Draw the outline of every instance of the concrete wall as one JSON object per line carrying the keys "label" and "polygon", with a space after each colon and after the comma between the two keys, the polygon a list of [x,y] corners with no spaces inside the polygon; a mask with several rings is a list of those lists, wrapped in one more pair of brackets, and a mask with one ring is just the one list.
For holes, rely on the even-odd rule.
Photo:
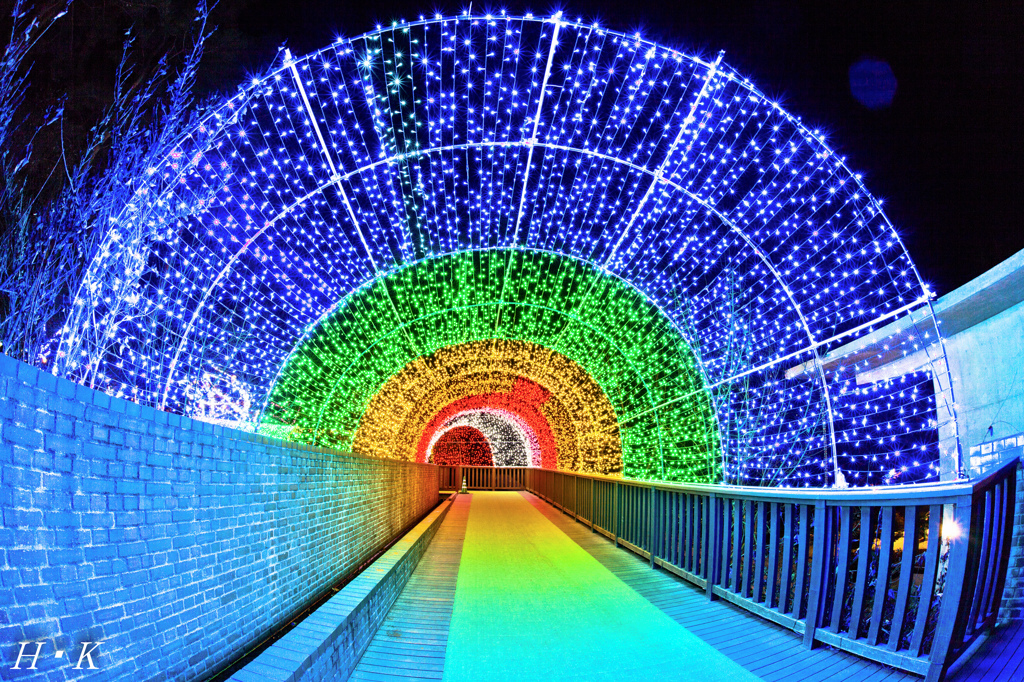
{"label": "concrete wall", "polygon": [[[0,662],[4,679],[26,680],[103,679],[203,679],[252,645],[435,506],[438,499],[437,474],[432,466],[373,459],[283,442],[179,417],[110,397],[0,356]],[[102,671],[75,670],[83,641],[102,641],[92,658]],[[30,641],[20,668],[28,667],[37,642],[43,642],[36,670],[12,670],[22,641]]]}
{"label": "concrete wall", "polygon": [[965,460],[972,446],[1024,432],[1024,303],[1020,303],[961,332],[946,339],[947,356],[950,364],[962,446]]}
{"label": "concrete wall", "polygon": [[[957,412],[957,421],[965,466],[972,477],[1010,457],[1024,455],[1024,301],[1024,250],[974,280],[941,298],[936,304],[936,311],[942,322]],[[1018,468],[1013,532],[1009,565],[1000,613],[1001,620],[1024,618],[1024,469]]]}

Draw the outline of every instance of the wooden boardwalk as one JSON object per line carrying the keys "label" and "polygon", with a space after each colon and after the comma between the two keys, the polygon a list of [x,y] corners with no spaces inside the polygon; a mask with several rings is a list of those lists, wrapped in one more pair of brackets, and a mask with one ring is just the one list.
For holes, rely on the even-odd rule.
{"label": "wooden boardwalk", "polygon": [[693,585],[663,570],[652,570],[648,562],[632,552],[615,547],[614,543],[531,494],[524,492],[523,496],[559,528],[614,574],[685,628],[766,682],[793,680],[804,682],[920,682],[920,677],[877,664],[847,653],[825,647],[809,650],[803,646],[801,637],[792,631],[757,617],[726,601],[708,602],[705,593]]}
{"label": "wooden boardwalk", "polygon": [[[798,634],[759,618],[726,601],[707,602],[704,591],[664,570],[652,570],[646,560],[625,550],[531,494],[522,495],[550,521],[612,573],[686,629],[758,677],[769,682],[794,679],[803,682],[920,682],[921,678],[827,647],[806,650]],[[470,495],[459,496],[410,580],[353,673],[352,679],[368,682],[387,682],[399,680],[439,680],[443,677],[451,616],[471,499]],[[966,664],[947,678],[949,682],[1024,682],[1024,623],[1015,623],[995,631]]]}
{"label": "wooden boardwalk", "polygon": [[356,667],[350,679],[368,682],[382,682],[400,680],[440,680],[442,676],[457,579],[471,498],[467,495],[460,495],[456,499],[401,595],[397,599],[384,622]]}
{"label": "wooden boardwalk", "polygon": [[978,650],[962,667],[947,678],[949,682],[1024,682],[1024,622],[1015,622],[993,630]]}

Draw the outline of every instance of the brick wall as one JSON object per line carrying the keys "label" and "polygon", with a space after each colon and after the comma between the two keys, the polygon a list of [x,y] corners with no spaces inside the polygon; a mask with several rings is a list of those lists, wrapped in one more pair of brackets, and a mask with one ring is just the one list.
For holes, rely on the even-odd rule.
{"label": "brick wall", "polygon": [[1017,467],[1016,488],[1016,497],[1014,513],[1014,525],[1011,546],[1008,572],[1000,612],[1000,620],[1024,620],[1024,460]]}
{"label": "brick wall", "polygon": [[[437,504],[437,477],[433,466],[369,459],[329,450],[293,444],[199,422],[110,397],[0,356],[0,667],[6,680],[61,680],[81,677],[184,680],[202,679],[236,657]],[[44,641],[35,671],[12,671],[21,641]],[[94,660],[103,671],[74,670],[83,641],[102,641]],[[31,644],[20,666],[27,667],[36,644]]]}
{"label": "brick wall", "polygon": [[451,507],[454,498],[449,498],[357,577],[308,617],[230,678],[230,682],[330,682],[347,680],[412,574]]}

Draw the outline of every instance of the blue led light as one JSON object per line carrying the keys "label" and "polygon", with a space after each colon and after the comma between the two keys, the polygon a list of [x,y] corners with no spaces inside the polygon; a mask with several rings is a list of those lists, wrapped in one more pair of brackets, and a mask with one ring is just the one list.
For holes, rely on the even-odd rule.
{"label": "blue led light", "polygon": [[727,483],[831,486],[838,466],[849,485],[931,480],[957,448],[949,377],[924,285],[879,202],[822,138],[722,62],[605,29],[550,17],[464,14],[390,25],[297,59],[286,51],[272,71],[210,114],[141,185],[130,208],[114,219],[79,293],[53,363],[55,371],[140,402],[246,429],[258,425],[279,373],[293,350],[347,295],[402,267],[445,253],[502,248],[542,250],[583,260],[637,289],[667,317],[695,352],[718,415]]}

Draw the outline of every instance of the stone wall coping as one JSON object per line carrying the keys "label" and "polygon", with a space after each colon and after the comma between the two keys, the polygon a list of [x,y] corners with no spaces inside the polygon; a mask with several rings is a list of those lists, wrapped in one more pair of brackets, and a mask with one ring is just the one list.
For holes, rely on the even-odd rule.
{"label": "stone wall coping", "polygon": [[[228,682],[298,682],[320,656],[325,655],[345,631],[354,630],[353,623],[368,606],[374,594],[396,576],[400,567],[409,560],[419,560],[412,555],[429,542],[444,519],[458,493],[450,496],[336,594],[253,660],[230,677]],[[358,651],[354,653],[354,666],[363,652]],[[386,611],[375,626],[374,631],[383,621]]]}

